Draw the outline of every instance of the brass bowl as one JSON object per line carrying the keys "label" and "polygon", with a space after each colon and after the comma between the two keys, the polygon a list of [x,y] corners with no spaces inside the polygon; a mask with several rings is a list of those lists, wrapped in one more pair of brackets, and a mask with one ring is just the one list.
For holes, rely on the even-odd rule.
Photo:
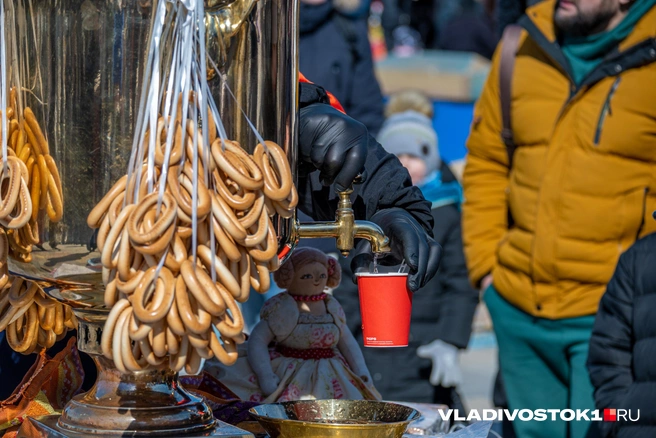
{"label": "brass bowl", "polygon": [[354,400],[306,400],[262,405],[255,407],[250,410],[251,415],[256,418],[271,438],[317,438],[340,437],[373,438],[401,438],[410,422],[420,417],[419,411],[409,407],[393,403],[372,401]]}

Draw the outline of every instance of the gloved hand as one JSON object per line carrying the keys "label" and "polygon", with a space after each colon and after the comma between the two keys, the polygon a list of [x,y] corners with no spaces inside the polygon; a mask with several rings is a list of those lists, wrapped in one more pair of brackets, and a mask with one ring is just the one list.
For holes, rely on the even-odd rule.
{"label": "gloved hand", "polygon": [[327,186],[335,183],[337,191],[341,191],[351,186],[356,176],[362,175],[361,182],[365,181],[364,168],[367,155],[369,137],[369,133],[364,125],[333,108],[329,105],[321,103],[314,103],[300,109],[300,128],[299,132],[300,158],[301,162],[312,165],[320,171],[320,181]]}
{"label": "gloved hand", "polygon": [[[425,285],[438,271],[442,250],[441,246],[428,235],[411,214],[400,208],[390,208],[379,211],[370,220],[379,225],[390,240],[391,253],[385,254],[378,262],[383,265],[399,265],[404,259],[410,270],[408,278],[408,287],[411,291],[415,292]],[[351,265],[353,273],[368,271],[373,258],[368,240],[358,243]]]}
{"label": "gloved hand", "polygon": [[430,377],[430,383],[435,386],[452,387],[458,386],[462,380],[462,376],[458,361],[458,348],[452,345],[438,339],[417,349],[417,355],[422,358],[432,359],[432,369]]}

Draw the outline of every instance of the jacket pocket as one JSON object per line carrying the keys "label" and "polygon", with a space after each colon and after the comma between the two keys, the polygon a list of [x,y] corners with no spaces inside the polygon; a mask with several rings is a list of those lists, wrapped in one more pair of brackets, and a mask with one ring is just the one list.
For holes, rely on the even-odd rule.
{"label": "jacket pocket", "polygon": [[603,125],[608,115],[612,115],[611,100],[617,89],[621,80],[621,76],[618,76],[613,83],[609,91],[601,110],[596,127],[594,137],[594,145],[598,146],[601,138],[601,134],[603,127]]}

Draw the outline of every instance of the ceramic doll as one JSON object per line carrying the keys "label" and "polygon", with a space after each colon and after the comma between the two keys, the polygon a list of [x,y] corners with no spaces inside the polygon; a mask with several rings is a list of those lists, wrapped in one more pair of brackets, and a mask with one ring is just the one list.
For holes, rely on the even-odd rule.
{"label": "ceramic doll", "polygon": [[246,357],[240,357],[234,366],[217,369],[210,364],[209,370],[242,399],[267,403],[303,399],[362,399],[377,400],[381,397],[374,387],[359,346],[346,324],[344,312],[337,300],[324,290],[338,286],[341,276],[341,269],[337,261],[318,250],[310,248],[298,248],[273,276],[276,284],[286,291],[271,298],[264,305],[261,311],[261,320],[254,328],[247,342]]}

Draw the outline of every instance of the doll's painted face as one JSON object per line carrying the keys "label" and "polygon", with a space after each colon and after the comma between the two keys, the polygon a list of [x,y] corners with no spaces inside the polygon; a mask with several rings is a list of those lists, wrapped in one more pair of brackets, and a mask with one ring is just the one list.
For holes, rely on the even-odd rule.
{"label": "doll's painted face", "polygon": [[297,295],[303,295],[310,296],[320,294],[325,290],[328,279],[327,267],[323,264],[318,262],[312,262],[304,265],[294,273],[294,278],[288,289],[290,293]]}

